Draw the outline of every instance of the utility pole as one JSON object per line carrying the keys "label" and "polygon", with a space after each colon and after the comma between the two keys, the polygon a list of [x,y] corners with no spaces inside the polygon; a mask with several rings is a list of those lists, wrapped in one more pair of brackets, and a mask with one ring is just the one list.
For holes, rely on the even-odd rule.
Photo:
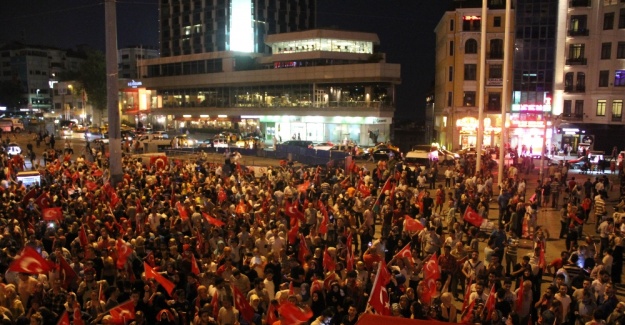
{"label": "utility pole", "polygon": [[118,104],[118,72],[117,49],[117,32],[116,9],[116,0],[105,0],[105,21],[106,55],[107,91],[107,98],[109,145],[109,159],[110,181],[111,185],[115,186],[122,181],[123,176],[121,158],[121,146],[120,115]]}
{"label": "utility pole", "polygon": [[476,175],[481,169],[481,160],[484,129],[484,114],[485,82],[486,49],[487,35],[487,0],[482,0],[481,26],[480,51],[480,64],[478,84],[479,84],[478,107],[478,124],[476,144]]}
{"label": "utility pole", "polygon": [[513,54],[508,50],[510,45],[511,5],[511,0],[506,0],[504,31],[504,47],[503,70],[503,83],[502,96],[501,119],[501,131],[500,136],[501,142],[499,150],[498,183],[502,190],[504,175],[504,169],[507,139],[507,130],[506,126],[507,116],[507,112],[510,100],[510,93],[508,85],[510,60],[512,55]]}

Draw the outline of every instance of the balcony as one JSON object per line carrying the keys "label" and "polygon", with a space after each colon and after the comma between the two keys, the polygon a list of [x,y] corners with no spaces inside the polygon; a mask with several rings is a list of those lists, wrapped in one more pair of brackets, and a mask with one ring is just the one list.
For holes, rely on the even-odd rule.
{"label": "balcony", "polygon": [[566,65],[587,65],[587,59],[585,58],[570,58],[566,60]]}
{"label": "balcony", "polygon": [[571,0],[569,3],[569,7],[590,7],[591,5],[591,0]]}
{"label": "balcony", "polygon": [[577,29],[569,29],[568,32],[567,30],[568,36],[588,36],[589,34],[589,29],[585,28],[579,28]]}
{"label": "balcony", "polygon": [[563,120],[570,121],[582,121],[583,119],[583,114],[570,114],[564,113],[562,114]]}
{"label": "balcony", "polygon": [[567,93],[584,93],[585,91],[585,86],[581,85],[576,85],[578,86],[565,86],[564,91]]}
{"label": "balcony", "polygon": [[612,115],[611,120],[613,122],[622,122],[622,116]]}
{"label": "balcony", "polygon": [[503,84],[503,79],[501,78],[489,78],[488,77],[486,86],[502,86]]}

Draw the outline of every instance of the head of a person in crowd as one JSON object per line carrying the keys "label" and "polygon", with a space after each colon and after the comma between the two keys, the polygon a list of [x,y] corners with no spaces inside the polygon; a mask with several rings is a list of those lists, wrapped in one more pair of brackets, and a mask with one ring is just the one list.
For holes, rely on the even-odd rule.
{"label": "head of a person in crowd", "polygon": [[476,283],[475,288],[476,293],[481,296],[483,294],[484,290],[484,283],[480,281],[481,282]]}
{"label": "head of a person in crowd", "polygon": [[477,262],[479,257],[479,252],[474,250],[472,251],[471,252],[471,259],[475,262]]}

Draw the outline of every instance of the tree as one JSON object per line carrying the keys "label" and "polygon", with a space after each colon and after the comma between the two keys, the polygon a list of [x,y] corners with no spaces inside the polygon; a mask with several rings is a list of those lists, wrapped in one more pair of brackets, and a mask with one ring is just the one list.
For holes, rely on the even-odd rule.
{"label": "tree", "polygon": [[103,53],[99,51],[92,50],[87,52],[86,60],[81,64],[78,71],[70,71],[63,74],[60,78],[64,81],[76,80],[81,84],[88,96],[89,101],[94,109],[100,110],[100,116],[107,108],[107,96],[106,73],[106,66],[105,57]]}
{"label": "tree", "polygon": [[23,89],[20,82],[16,80],[6,81],[0,82],[0,106],[5,106],[10,109],[15,109],[20,107],[25,102],[24,98],[26,94]]}

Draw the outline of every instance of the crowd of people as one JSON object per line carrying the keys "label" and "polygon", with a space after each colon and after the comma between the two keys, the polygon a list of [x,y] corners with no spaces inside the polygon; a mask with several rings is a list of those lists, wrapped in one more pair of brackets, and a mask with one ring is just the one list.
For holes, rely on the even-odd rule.
{"label": "crowd of people", "polygon": [[[555,261],[545,261],[548,234],[535,223],[536,212],[546,202],[541,185],[538,197],[527,190],[525,181],[512,169],[498,194],[499,220],[487,229],[494,177],[485,168],[473,175],[472,159],[462,159],[440,174],[432,191],[420,185],[428,173],[438,173],[438,168],[411,168],[401,163],[380,163],[372,171],[353,163],[345,168],[333,165],[313,167],[286,165],[270,166],[262,173],[228,160],[223,164],[211,163],[201,155],[192,159],[122,157],[123,179],[111,186],[106,155],[50,160],[42,170],[42,185],[27,187],[11,178],[15,175],[7,172],[2,183],[0,230],[0,320],[6,324],[191,324],[273,324],[354,325],[364,312],[423,320],[432,319],[451,323],[510,324],[622,324],[625,305],[614,296],[622,268],[622,237],[625,221],[620,215],[607,217],[597,202],[606,192],[597,185],[590,189],[591,213],[582,203],[557,198],[554,207],[563,207],[562,220],[572,229],[563,234],[571,242]],[[579,237],[577,222],[597,222],[599,249],[592,237]],[[530,255],[518,256],[522,237],[533,244]],[[552,180],[570,187],[561,172]],[[545,292],[541,284],[548,279],[553,282]],[[486,248],[480,249],[480,239],[486,239]],[[376,223],[381,224],[381,235],[376,232]]]}

